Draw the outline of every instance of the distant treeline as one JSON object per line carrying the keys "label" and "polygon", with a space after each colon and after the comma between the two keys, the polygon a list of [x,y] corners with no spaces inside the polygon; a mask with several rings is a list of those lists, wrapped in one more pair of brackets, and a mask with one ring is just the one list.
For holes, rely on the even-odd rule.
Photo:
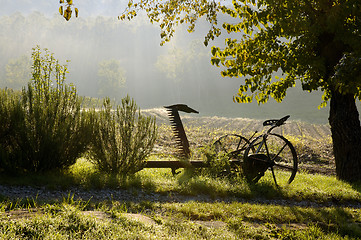
{"label": "distant treeline", "polygon": [[[127,94],[131,95],[141,108],[150,108],[179,103],[185,103],[199,111],[204,115],[214,115],[230,117],[267,118],[291,114],[291,118],[314,122],[323,123],[327,122],[328,113],[327,109],[316,110],[322,99],[318,93],[313,94],[305,93],[298,89],[291,89],[284,102],[280,104],[271,100],[268,104],[259,106],[255,103],[247,104],[234,104],[232,98],[237,92],[241,79],[221,78],[220,69],[210,65],[210,49],[203,46],[204,33],[208,27],[204,22],[200,21],[197,26],[195,34],[188,34],[186,29],[178,31],[173,40],[160,48],[160,31],[143,18],[130,22],[120,22],[116,18],[104,17],[78,18],[66,23],[58,13],[50,18],[39,12],[34,12],[25,16],[19,13],[0,17],[0,87],[10,87],[20,89],[22,85],[26,85],[31,76],[29,72],[20,70],[31,66],[25,62],[30,57],[31,49],[38,45],[42,48],[46,48],[55,53],[62,63],[69,59],[68,68],[69,72],[67,81],[75,84],[80,95],[94,97],[102,97],[106,95],[121,99]],[[124,84],[105,84],[99,72],[101,64],[108,61],[117,62],[119,69],[112,73],[120,72],[124,81]],[[224,35],[211,44],[222,46],[224,38],[228,36]],[[113,94],[109,94],[113,90],[120,90]],[[19,81],[15,83],[10,80],[18,79]],[[101,90],[105,85],[109,88]]]}

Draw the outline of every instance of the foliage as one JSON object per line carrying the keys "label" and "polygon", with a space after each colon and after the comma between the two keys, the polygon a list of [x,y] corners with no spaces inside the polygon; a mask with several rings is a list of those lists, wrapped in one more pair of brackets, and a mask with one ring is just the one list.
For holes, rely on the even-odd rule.
{"label": "foliage", "polygon": [[124,86],[126,80],[124,75],[125,73],[124,69],[121,68],[119,60],[112,59],[110,60],[106,60],[102,61],[99,63],[98,72],[98,79],[99,84],[98,95],[102,97],[107,97],[111,98],[120,99],[121,91],[121,90]]}
{"label": "foliage", "polygon": [[128,96],[122,99],[122,103],[113,111],[108,97],[104,101],[104,108],[100,110],[98,118],[95,124],[95,133],[93,138],[90,156],[92,162],[96,163],[99,169],[102,171],[114,174],[119,174],[123,176],[134,173],[142,169],[145,159],[150,153],[154,145],[157,134],[156,131],[155,119],[150,117],[145,117],[137,110],[137,106],[134,100]]}
{"label": "foliage", "polygon": [[203,160],[207,166],[206,168],[202,168],[200,171],[201,174],[215,177],[216,176],[226,176],[232,173],[234,174],[235,173],[233,168],[232,168],[230,163],[229,158],[226,154],[222,154],[222,153],[217,154],[214,148],[214,145],[213,145],[202,148],[202,152]]}
{"label": "foliage", "polygon": [[63,16],[65,20],[69,21],[72,15],[72,8],[73,8],[75,13],[75,17],[78,17],[78,8],[74,7],[73,2],[73,0],[66,0],[66,4],[64,1],[65,0],[60,0],[60,4],[59,11],[60,15],[62,15]]}
{"label": "foliage", "polygon": [[[43,56],[40,49],[41,48],[37,47],[33,49],[32,57],[33,61],[32,69],[32,80],[28,85],[27,89],[23,88],[21,99],[4,101],[8,104],[8,109],[14,109],[13,117],[7,117],[18,121],[14,128],[12,128],[12,139],[15,141],[8,142],[3,147],[8,149],[8,157],[2,159],[2,167],[7,170],[18,173],[27,172],[35,172],[46,171],[56,169],[63,169],[70,166],[86,151],[90,137],[91,131],[91,117],[85,112],[81,113],[80,108],[80,103],[74,86],[65,84],[65,77],[67,70],[67,65],[61,65],[46,48]],[[6,92],[3,93],[6,98]]]}
{"label": "foliage", "polygon": [[204,44],[207,45],[209,41],[214,39],[215,35],[217,38],[221,33],[220,29],[216,27],[217,23],[217,12],[221,5],[215,1],[201,0],[184,0],[186,1],[169,0],[165,1],[161,0],[143,1],[140,0],[136,1],[128,1],[128,6],[125,10],[122,15],[118,17],[121,20],[130,20],[137,16],[138,11],[142,9],[146,11],[151,23],[159,23],[159,27],[161,28],[161,33],[160,35],[162,40],[161,45],[170,40],[173,36],[175,32],[175,27],[181,24],[188,24],[188,32],[193,32],[198,18],[205,16],[207,20],[211,25],[210,29],[205,38]]}
{"label": "foliage", "polygon": [[11,166],[14,167],[19,163],[17,161],[21,158],[21,154],[20,147],[18,143],[21,139],[21,137],[17,131],[22,128],[24,122],[25,116],[25,112],[20,101],[19,95],[15,94],[12,90],[6,89],[0,89],[0,120],[1,124],[0,131],[0,170],[4,169],[8,170],[7,168]]}
{"label": "foliage", "polygon": [[[250,102],[255,98],[258,103],[264,103],[271,97],[278,101],[282,101],[288,88],[296,85],[296,79],[300,81],[304,90],[309,91],[320,90],[324,91],[324,105],[330,98],[330,91],[336,89],[342,93],[351,93],[360,99],[361,91],[359,77],[347,78],[348,75],[358,76],[358,68],[354,65],[361,56],[359,28],[361,23],[360,14],[361,4],[357,0],[343,2],[305,1],[270,1],[236,0],[232,1],[232,6],[223,5],[221,1],[193,0],[179,2],[171,0],[165,1],[152,0],[135,2],[130,0],[126,11],[119,17],[121,20],[134,18],[141,9],[145,11],[152,23],[160,22],[162,43],[170,40],[178,24],[189,24],[189,32],[193,31],[197,19],[206,16],[206,20],[211,24],[211,29],[206,37],[205,44],[207,45],[209,40],[219,36],[221,31],[217,24],[217,14],[222,13],[231,17],[230,23],[223,23],[222,28],[230,34],[235,33],[236,39],[227,38],[225,42],[225,48],[213,47],[211,61],[213,65],[226,67],[222,72],[222,76],[233,77],[245,77],[245,81],[240,87],[238,93],[234,100],[238,102]],[[329,79],[337,72],[339,76],[342,71],[347,68],[353,72],[338,77],[334,82]],[[282,72],[284,77],[272,78],[275,72]],[[344,61],[340,60],[344,55]]]}
{"label": "foliage", "polygon": [[[329,80],[336,72],[340,73],[345,67],[352,71],[353,76],[358,74],[357,67],[353,65],[355,61],[340,61],[341,57],[352,56],[353,60],[361,57],[361,50],[358,43],[361,37],[356,29],[360,29],[360,12],[361,4],[357,1],[335,2],[313,1],[282,1],[282,5],[276,1],[233,1],[233,9],[222,7],[222,12],[234,18],[240,18],[237,24],[224,23],[223,28],[229,33],[236,33],[243,32],[242,39],[225,39],[226,47],[222,49],[218,47],[212,47],[212,65],[222,65],[226,68],[222,72],[222,76],[235,77],[246,76],[245,83],[240,86],[238,94],[234,99],[238,102],[247,102],[252,101],[253,97],[260,103],[266,102],[270,96],[279,102],[285,97],[287,88],[294,86],[297,79],[301,82],[303,89],[309,91],[321,89],[324,93],[323,98],[325,102],[331,98],[330,91],[336,90],[342,93],[350,93],[359,98],[361,97],[361,82],[358,77],[354,78],[338,77],[336,82]],[[281,70],[285,77],[273,79],[271,74]]]}
{"label": "foliage", "polygon": [[103,99],[96,98],[85,96],[81,96],[81,108],[88,109],[94,109],[101,108],[103,104]]}

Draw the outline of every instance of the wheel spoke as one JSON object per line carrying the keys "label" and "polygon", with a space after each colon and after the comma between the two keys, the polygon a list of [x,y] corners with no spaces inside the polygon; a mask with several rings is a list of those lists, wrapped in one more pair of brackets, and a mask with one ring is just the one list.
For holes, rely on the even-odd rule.
{"label": "wheel spoke", "polygon": [[292,170],[290,171],[294,170],[294,168],[295,167],[291,166],[282,165],[278,163],[274,163],[274,167],[275,166],[279,168],[290,170]]}
{"label": "wheel spoke", "polygon": [[278,186],[276,178],[274,171],[274,170],[273,166],[269,167],[271,168],[271,170],[276,187],[277,186]]}
{"label": "wheel spoke", "polygon": [[263,137],[265,149],[266,149],[266,152],[268,160],[272,160],[271,159],[268,146],[267,142],[265,137]]}
{"label": "wheel spoke", "polygon": [[[249,144],[249,140],[246,138],[240,135],[234,134],[228,134],[221,137],[216,141],[214,143],[216,154],[227,156],[228,160],[232,161],[233,160],[238,160],[239,164],[241,162],[244,151],[247,147]],[[238,166],[233,165],[233,167],[237,168]]]}
{"label": "wheel spoke", "polygon": [[[270,133],[254,140],[250,145],[257,148],[257,152],[253,154],[248,154],[250,153],[248,149],[245,151],[244,158],[245,166],[244,171],[247,176],[247,171],[249,168],[251,173],[253,169],[262,169],[262,163],[265,168],[268,164],[268,168],[272,173],[272,177],[274,181],[277,186],[282,186],[290,183],[294,180],[297,170],[297,156],[294,148],[290,142],[284,137],[278,134]],[[262,154],[266,157],[259,159],[256,158],[258,154],[262,155]]]}
{"label": "wheel spoke", "polygon": [[277,154],[273,157],[272,161],[274,161],[276,158],[277,160],[277,158],[280,154],[285,148],[287,145],[287,143],[284,144],[284,145]]}

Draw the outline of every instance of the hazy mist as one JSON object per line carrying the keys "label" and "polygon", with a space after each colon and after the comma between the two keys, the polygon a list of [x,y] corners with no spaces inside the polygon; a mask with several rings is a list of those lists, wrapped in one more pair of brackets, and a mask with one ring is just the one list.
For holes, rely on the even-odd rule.
{"label": "hazy mist", "polygon": [[[204,35],[209,25],[199,20],[195,33],[189,34],[184,26],[180,27],[172,41],[160,47],[160,32],[156,25],[151,25],[147,19],[143,17],[137,18],[130,22],[122,22],[117,20],[117,16],[122,12],[124,1],[118,0],[89,1],[83,0],[76,0],[75,4],[79,9],[79,18],[73,17],[68,23],[58,14],[59,1],[55,0],[32,1],[28,0],[0,0],[0,87],[5,87],[10,77],[7,66],[26,56],[30,59],[32,48],[38,45],[42,48],[48,48],[63,65],[68,59],[69,72],[67,81],[75,84],[80,95],[100,97],[100,92],[111,91],[101,87],[104,82],[100,81],[99,67],[106,61],[111,61],[119,65],[117,72],[122,75],[122,84],[118,85],[116,93],[121,98],[128,94],[133,97],[141,108],[153,108],[178,103],[185,103],[199,111],[202,115],[232,117],[240,117],[264,119],[281,117],[287,114],[291,114],[291,119],[319,123],[328,123],[328,107],[318,111],[317,107],[321,102],[321,93],[306,93],[297,87],[288,91],[286,99],[281,103],[277,103],[272,99],[266,104],[259,106],[255,103],[247,104],[241,104],[233,103],[232,98],[237,92],[242,78],[221,78],[220,73],[221,69],[210,65],[210,48],[203,45]],[[225,35],[209,45],[223,46]]]}

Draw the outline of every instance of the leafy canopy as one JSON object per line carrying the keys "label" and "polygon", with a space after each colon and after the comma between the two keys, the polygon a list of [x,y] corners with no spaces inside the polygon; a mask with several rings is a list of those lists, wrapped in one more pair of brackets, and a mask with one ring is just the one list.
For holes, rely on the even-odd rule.
{"label": "leafy canopy", "polygon": [[140,10],[144,10],[152,23],[159,23],[159,27],[161,28],[161,38],[162,40],[161,45],[170,40],[173,36],[175,31],[175,27],[180,24],[184,24],[188,25],[188,32],[193,32],[198,18],[205,17],[211,25],[210,29],[205,38],[204,44],[208,46],[208,42],[221,34],[220,30],[217,26],[217,13],[221,6],[220,2],[205,0],[185,0],[181,1],[177,0],[139,0],[137,1],[129,0],[128,5],[123,14],[119,16],[119,20],[130,20],[137,16],[137,15]]}
{"label": "leafy canopy", "polygon": [[[360,45],[361,36],[359,30],[361,26],[361,1],[345,1],[309,0],[293,1],[281,0],[237,1],[233,0],[233,8],[222,7],[222,12],[240,20],[236,24],[224,23],[223,28],[229,33],[244,33],[237,39],[226,38],[224,50],[218,47],[212,47],[212,64],[226,67],[222,72],[222,76],[235,77],[246,76],[245,82],[240,86],[238,94],[234,99],[238,102],[248,102],[254,98],[260,103],[266,102],[270,96],[279,102],[285,97],[287,88],[294,86],[296,80],[300,80],[304,90],[311,91],[321,89],[324,93],[324,104],[330,97],[330,91],[336,90],[342,93],[351,93],[360,98],[361,94],[360,63],[361,50]],[[272,73],[282,71],[283,78],[273,78]]]}

